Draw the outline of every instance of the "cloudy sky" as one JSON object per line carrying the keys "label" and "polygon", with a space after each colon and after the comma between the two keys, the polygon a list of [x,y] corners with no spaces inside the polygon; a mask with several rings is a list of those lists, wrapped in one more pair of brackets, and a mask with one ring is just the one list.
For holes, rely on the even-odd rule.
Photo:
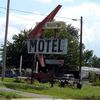
{"label": "cloudy sky", "polygon": [[[67,25],[68,24],[71,24],[77,28],[80,28],[80,17],[83,16],[83,41],[86,47],[86,49],[93,50],[94,50],[94,54],[96,54],[99,58],[100,56],[100,45],[99,47],[100,39],[100,12],[100,4],[99,0],[10,0],[10,14],[9,21],[8,36],[7,38],[10,42],[14,34],[18,34],[21,30],[27,29],[34,28],[35,24],[35,23],[40,21],[47,15],[59,4],[63,5],[62,6],[62,7],[58,13],[55,18],[56,20],[65,21]],[[3,43],[4,44],[5,27],[6,17],[5,19],[6,14],[6,10],[7,0],[0,0],[0,47]],[[72,19],[79,19],[76,21],[72,21]]]}

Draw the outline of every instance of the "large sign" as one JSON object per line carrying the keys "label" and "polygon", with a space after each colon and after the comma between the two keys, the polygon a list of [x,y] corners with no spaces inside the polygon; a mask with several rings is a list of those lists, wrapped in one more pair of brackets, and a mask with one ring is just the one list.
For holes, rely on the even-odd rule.
{"label": "large sign", "polygon": [[33,53],[42,54],[66,54],[67,52],[67,46],[68,42],[67,39],[58,39],[54,38],[50,39],[52,38],[48,39],[43,39],[38,38],[30,40],[27,41],[28,53],[33,54]]}

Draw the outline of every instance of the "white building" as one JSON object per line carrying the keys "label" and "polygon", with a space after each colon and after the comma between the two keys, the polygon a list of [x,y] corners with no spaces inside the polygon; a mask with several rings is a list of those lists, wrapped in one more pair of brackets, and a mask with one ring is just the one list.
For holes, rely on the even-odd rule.
{"label": "white building", "polygon": [[88,78],[89,74],[89,72],[95,72],[96,74],[100,74],[100,68],[96,68],[92,67],[82,66],[81,71],[81,78]]}

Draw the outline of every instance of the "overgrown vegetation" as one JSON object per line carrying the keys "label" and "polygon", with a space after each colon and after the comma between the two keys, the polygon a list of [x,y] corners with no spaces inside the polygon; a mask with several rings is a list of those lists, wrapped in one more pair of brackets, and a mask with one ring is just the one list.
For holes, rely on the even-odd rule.
{"label": "overgrown vegetation", "polygon": [[[50,86],[45,86],[44,84],[36,86],[32,85],[31,87],[31,85],[27,85],[19,84],[20,85],[14,84],[6,84],[5,83],[6,87],[12,88],[18,90],[30,92],[39,94],[43,94],[53,96],[57,98],[82,98],[80,99],[85,98],[89,98],[87,99],[91,98],[91,100],[93,96],[93,98],[97,98],[100,97],[100,93],[99,90],[100,92],[100,87],[86,86],[85,86],[80,90],[75,88],[69,87],[61,88],[57,86],[55,86],[52,88],[48,87]],[[94,92],[91,92],[92,91]]]}
{"label": "overgrown vegetation", "polygon": [[93,82],[92,85],[95,86],[100,86],[100,81],[95,81],[97,82]]}
{"label": "overgrown vegetation", "polygon": [[89,81],[91,82],[95,82],[96,80],[96,73],[94,72],[89,72]]}
{"label": "overgrown vegetation", "polygon": [[34,84],[30,85],[32,84],[23,83],[19,83],[9,82],[5,81],[7,82],[2,83],[5,87],[17,90],[29,92],[38,94],[42,94],[52,96],[55,98],[64,98],[68,99],[70,98],[74,99],[72,98],[79,99],[83,99],[88,100],[86,99],[91,100],[99,100],[100,96],[100,86],[95,86],[85,85],[81,88],[83,89],[78,89],[75,87],[65,86],[67,87],[62,88],[57,85],[59,85],[58,83],[54,85],[55,86],[51,88],[49,83],[40,83],[36,81],[35,80]]}
{"label": "overgrown vegetation", "polygon": [[[69,67],[66,69],[70,69],[74,70],[78,68],[77,67],[79,64],[79,38],[78,31],[80,31],[76,28],[75,28],[71,25],[65,25],[64,28],[63,28],[57,32],[58,37],[63,38],[67,38],[68,40],[68,47],[67,54],[65,55],[51,55],[47,56],[45,55],[46,58],[49,58],[52,59],[50,58],[54,59],[52,58],[59,59],[64,59],[66,64],[68,65],[65,67]],[[13,68],[13,66],[17,68],[19,66],[20,60],[19,61],[21,54],[23,57],[23,62],[22,66],[23,68],[27,68],[31,67],[31,60],[32,56],[28,54],[27,49],[27,34],[32,30],[23,30],[25,31],[21,31],[18,35],[14,35],[12,39],[13,39],[13,43],[9,42],[8,41],[7,48],[7,65],[11,67],[12,66]],[[89,66],[91,65],[95,67],[100,67],[100,58],[99,58],[95,55],[93,54],[93,50],[85,50],[85,46],[84,43],[82,47],[83,55],[82,65]],[[45,38],[49,38],[54,37],[55,31],[53,30],[45,30],[43,34],[44,39]]]}
{"label": "overgrown vegetation", "polygon": [[[6,99],[17,98],[21,98],[23,97],[14,92],[2,91],[0,91],[0,99],[1,100],[1,98],[6,98]],[[4,100],[4,99],[3,99],[3,100]]]}
{"label": "overgrown vegetation", "polygon": [[37,85],[38,84],[33,85],[22,83],[4,83],[4,85],[8,88],[10,88],[20,90],[20,89],[23,90],[27,90],[25,91],[30,90],[34,90],[32,89],[37,90],[41,91],[39,90],[45,90],[46,88],[46,91],[49,87],[45,85],[42,84],[41,86],[41,84]]}

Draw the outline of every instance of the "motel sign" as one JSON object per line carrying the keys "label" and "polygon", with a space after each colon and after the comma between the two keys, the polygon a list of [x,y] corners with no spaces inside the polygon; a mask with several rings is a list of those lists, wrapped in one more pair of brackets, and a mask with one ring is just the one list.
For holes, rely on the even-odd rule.
{"label": "motel sign", "polygon": [[34,54],[66,54],[67,52],[67,46],[68,42],[67,39],[58,39],[54,38],[50,39],[52,38],[47,39],[43,39],[38,38],[30,40],[27,41],[28,53],[32,54],[36,53]]}

